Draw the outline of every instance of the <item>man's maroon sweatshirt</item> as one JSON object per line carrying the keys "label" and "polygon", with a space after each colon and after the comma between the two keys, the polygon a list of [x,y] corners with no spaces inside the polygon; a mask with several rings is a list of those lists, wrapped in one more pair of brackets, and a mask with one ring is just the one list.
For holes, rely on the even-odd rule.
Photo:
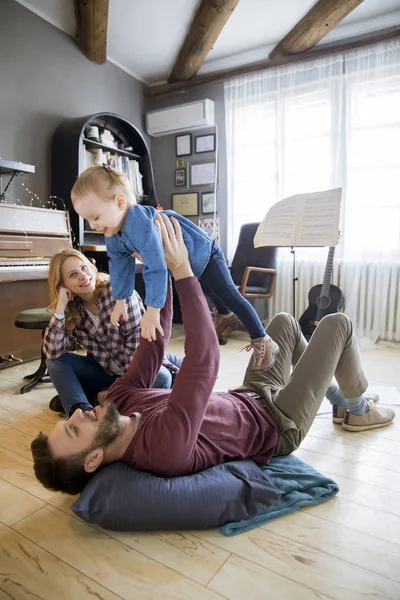
{"label": "man's maroon sweatshirt", "polygon": [[271,418],[253,397],[244,393],[212,393],[218,372],[220,353],[218,341],[206,301],[198,280],[194,276],[176,281],[176,288],[181,306],[185,331],[185,357],[172,389],[155,389],[151,387],[159,371],[171,333],[172,317],[172,295],[170,282],[166,303],[160,315],[164,336],[157,333],[157,340],[152,342],[142,339],[127,371],[110,388],[107,399],[114,402],[122,415],[130,415],[135,412],[141,415],[138,428],[122,459],[139,469],[163,476],[174,476],[190,474],[230,460],[239,460],[249,458],[260,464],[266,463],[274,453],[278,438],[277,429]]}

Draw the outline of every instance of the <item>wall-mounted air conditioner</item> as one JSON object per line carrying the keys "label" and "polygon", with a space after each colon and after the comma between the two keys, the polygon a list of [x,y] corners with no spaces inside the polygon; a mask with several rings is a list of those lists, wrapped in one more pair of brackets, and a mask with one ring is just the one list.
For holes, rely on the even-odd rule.
{"label": "wall-mounted air conditioner", "polygon": [[149,135],[154,136],[160,136],[177,133],[190,130],[195,130],[214,126],[215,122],[214,115],[214,102],[208,99],[201,100],[159,110],[148,112],[146,114],[146,128]]}

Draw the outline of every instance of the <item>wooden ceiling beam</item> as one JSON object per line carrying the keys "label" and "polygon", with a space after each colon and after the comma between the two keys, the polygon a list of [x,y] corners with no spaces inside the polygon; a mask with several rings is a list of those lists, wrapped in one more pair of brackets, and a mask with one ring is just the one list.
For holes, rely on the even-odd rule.
{"label": "wooden ceiling beam", "polygon": [[109,5],[109,0],[74,0],[75,11],[77,30],[76,37],[78,45],[84,53],[90,60],[99,64],[105,63],[107,58],[107,38]]}
{"label": "wooden ceiling beam", "polygon": [[393,39],[400,37],[400,26],[395,26],[355,39],[343,40],[334,44],[320,46],[310,51],[290,56],[278,57],[272,60],[268,59],[254,63],[246,64],[226,70],[220,71],[198,76],[185,82],[181,82],[147,87],[145,93],[147,97],[153,98],[172,95],[178,93],[183,93],[195,89],[200,88],[246,74],[302,61],[311,61],[325,56],[339,53]]}
{"label": "wooden ceiling beam", "polygon": [[277,45],[272,51],[269,56],[270,59],[301,53],[311,49],[319,42],[350,13],[359,5],[364,1],[362,0],[318,0],[310,10],[297,24]]}
{"label": "wooden ceiling beam", "polygon": [[240,0],[201,0],[191,24],[186,37],[181,47],[177,58],[168,80],[171,83],[186,80],[195,76],[203,63],[208,53],[212,48],[224,26]]}

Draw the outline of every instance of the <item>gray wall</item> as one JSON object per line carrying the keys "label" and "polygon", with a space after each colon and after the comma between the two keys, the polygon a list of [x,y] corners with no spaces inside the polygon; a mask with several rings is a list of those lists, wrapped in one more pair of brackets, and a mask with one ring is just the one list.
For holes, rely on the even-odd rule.
{"label": "gray wall", "polygon": [[[50,145],[53,132],[59,123],[66,118],[87,115],[98,112],[113,112],[129,120],[143,131],[143,85],[131,76],[109,62],[103,65],[97,65],[89,61],[76,46],[74,40],[13,0],[0,0],[0,158],[14,160],[36,165],[36,174],[22,180],[43,200],[48,200],[50,192]],[[29,205],[30,199],[21,186],[21,180],[17,180],[11,189],[13,194]],[[8,197],[7,202],[11,203],[12,199]]]}
{"label": "gray wall", "polygon": [[[215,114],[219,137],[219,167],[217,195],[218,209],[218,215],[220,219],[221,237],[221,246],[226,249],[227,178],[225,113],[224,100],[224,88],[222,82],[196,91],[155,99],[146,99],[146,110],[153,110],[206,98],[212,99],[215,103]],[[171,208],[171,194],[175,192],[181,192],[186,189],[182,187],[174,188],[174,176],[176,165],[175,134],[151,139],[151,152],[155,177],[156,190],[159,203],[165,208]],[[212,157],[214,153],[194,154],[194,140],[195,136],[213,132],[215,129],[205,129],[192,132],[193,143],[191,156],[184,157],[186,168],[187,162],[206,159]],[[191,219],[196,223],[199,217]]]}

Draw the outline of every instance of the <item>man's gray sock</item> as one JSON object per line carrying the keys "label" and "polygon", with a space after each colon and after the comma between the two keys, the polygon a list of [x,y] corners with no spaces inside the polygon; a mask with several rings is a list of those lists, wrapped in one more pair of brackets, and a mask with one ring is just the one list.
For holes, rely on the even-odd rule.
{"label": "man's gray sock", "polygon": [[335,406],[343,407],[347,407],[347,402],[345,398],[342,394],[338,386],[333,384],[328,389],[326,393],[326,396],[332,405]]}
{"label": "man's gray sock", "polygon": [[346,399],[349,413],[357,416],[361,416],[365,414],[369,411],[369,408],[362,394],[361,396],[353,399]]}

